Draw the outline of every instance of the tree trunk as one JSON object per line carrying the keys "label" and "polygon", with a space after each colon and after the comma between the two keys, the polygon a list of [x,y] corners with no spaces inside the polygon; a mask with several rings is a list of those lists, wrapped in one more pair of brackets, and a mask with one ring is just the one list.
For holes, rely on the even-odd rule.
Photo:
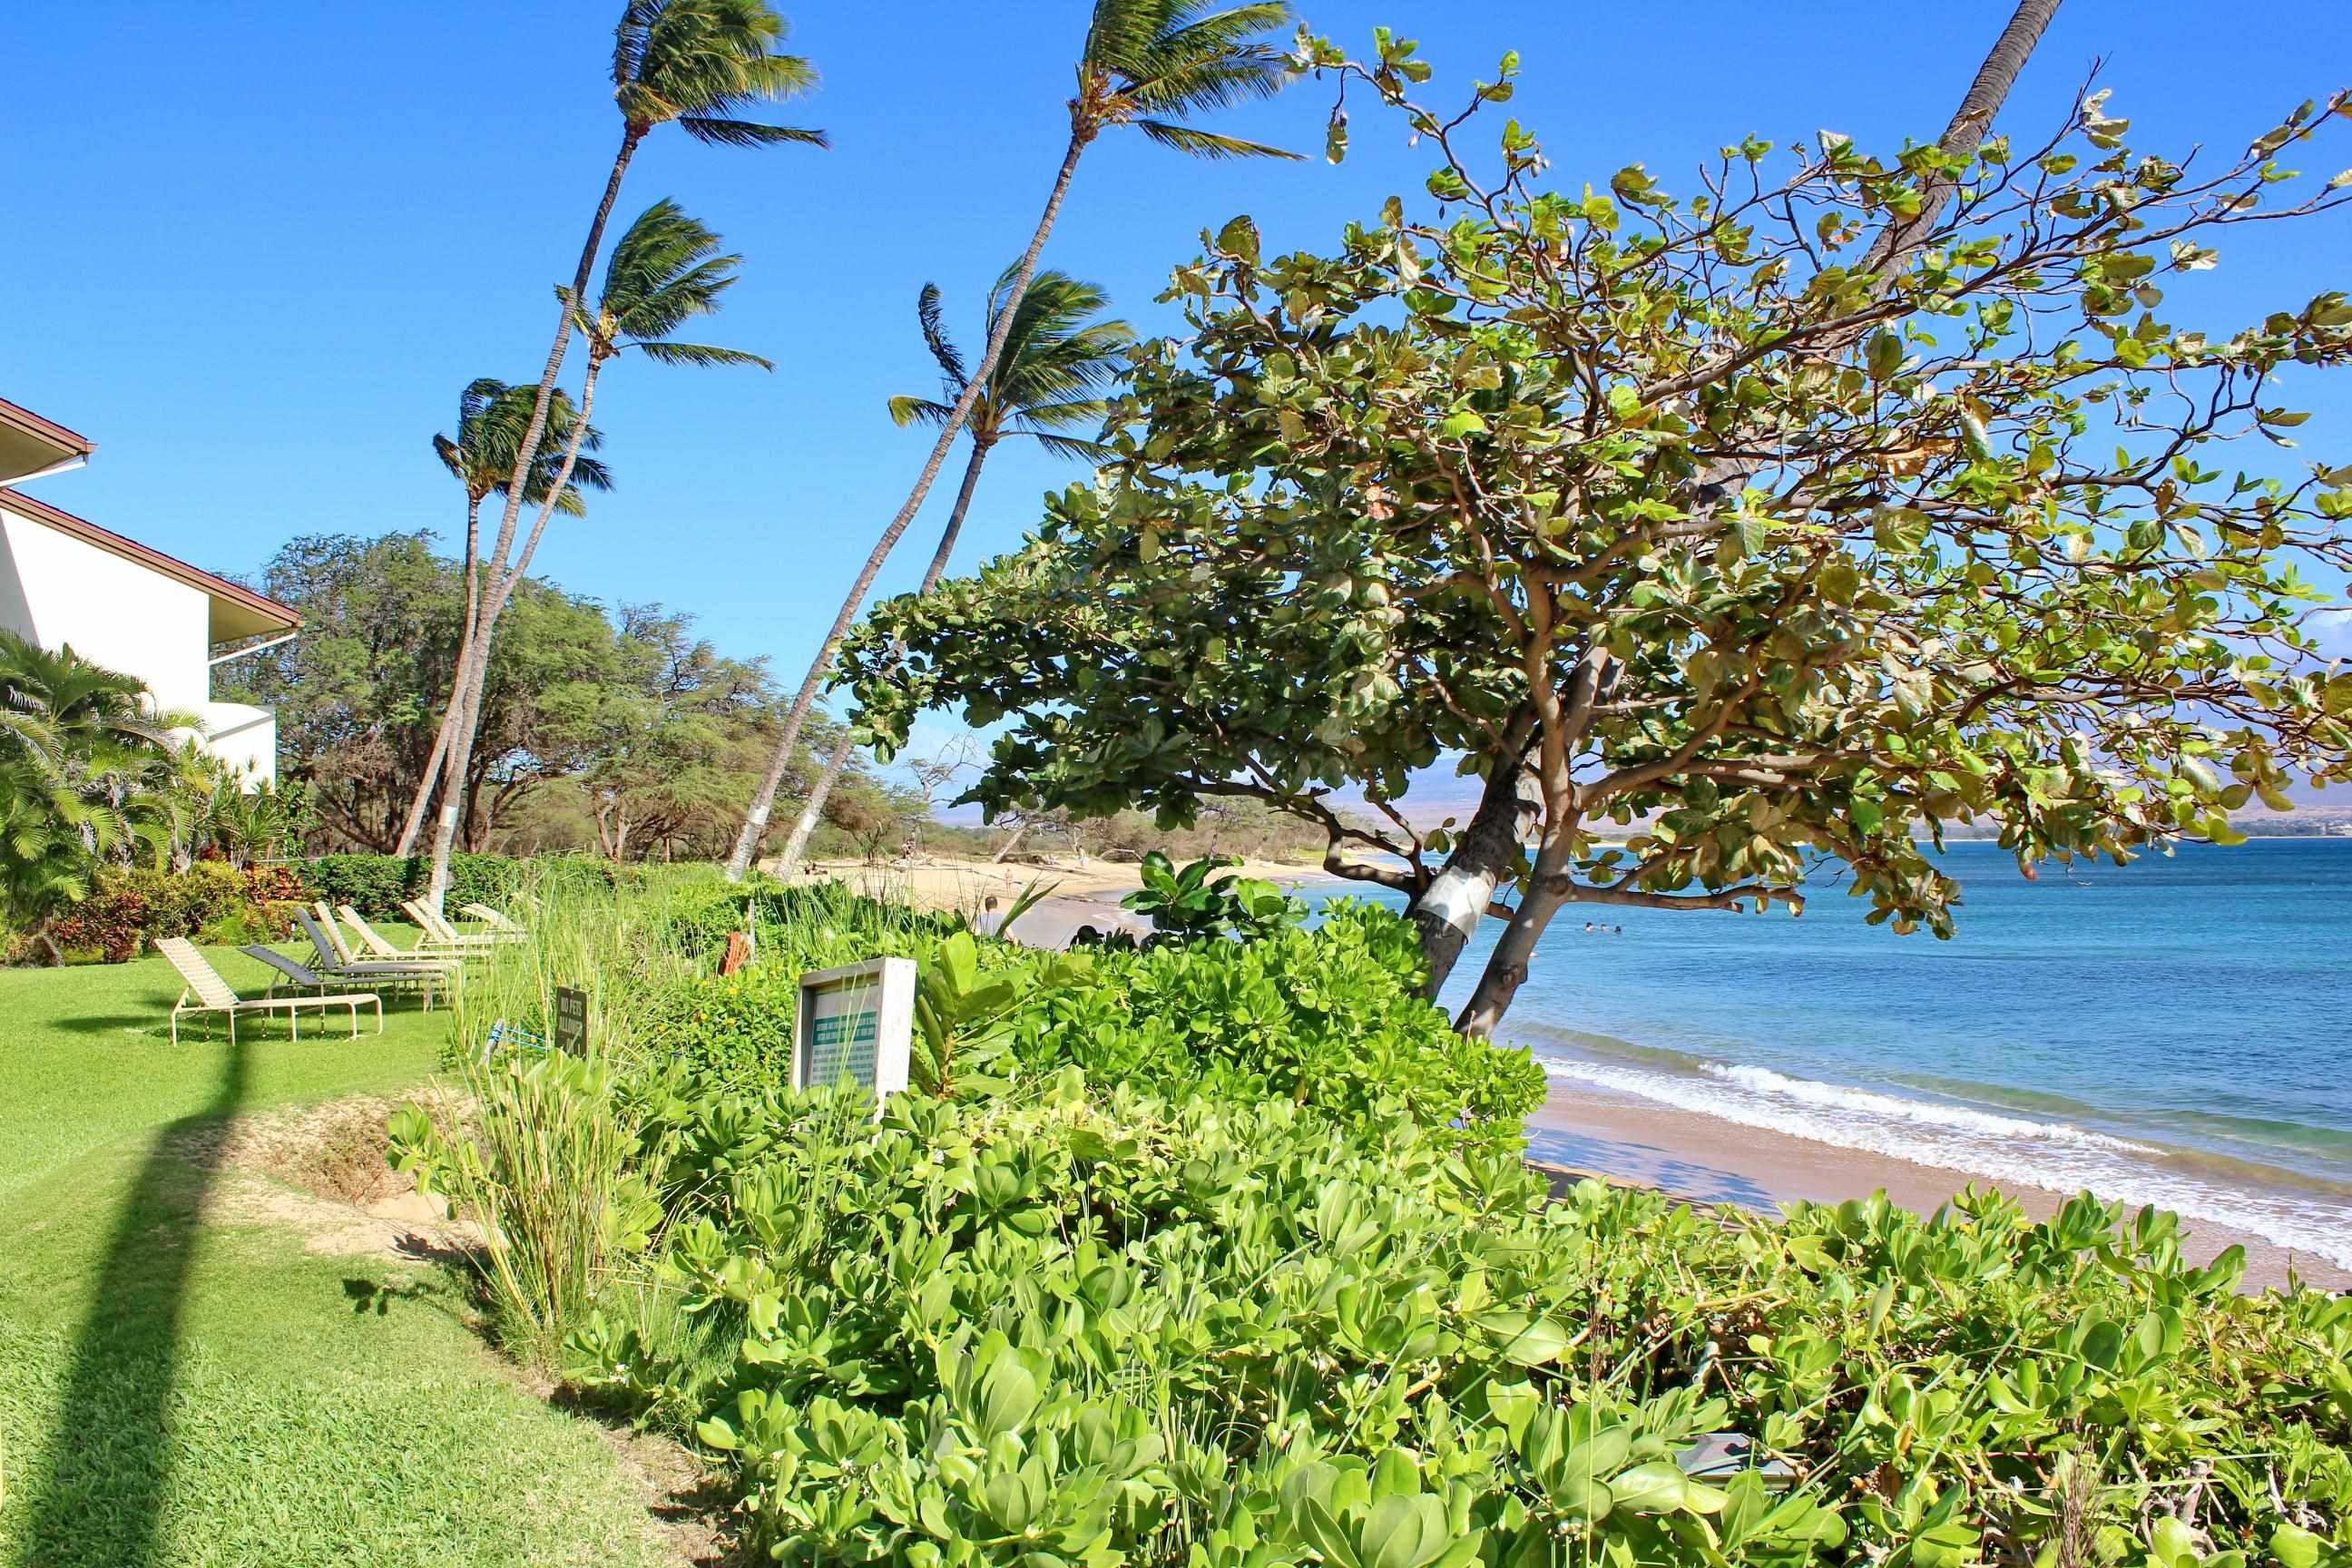
{"label": "tree trunk", "polygon": [[[499,527],[482,583],[485,600],[469,658],[461,664],[450,705],[462,712],[444,758],[444,774],[454,780],[463,779],[471,753],[479,698],[472,679],[485,667],[496,614],[502,600],[501,577],[529,487],[527,479],[543,439],[553,388],[567,352],[575,309],[583,308],[601,242],[626,170],[644,132],[631,124],[625,134],[578,261],[571,291],[560,303],[559,321],[509,479]],[[457,790],[445,791],[435,828],[432,873],[425,899],[437,910],[448,882],[448,860],[457,835]],[[588,414],[583,406],[576,424],[583,436]],[[562,492],[559,484],[549,500]]]}
{"label": "tree trunk", "polygon": [[[1970,156],[1988,136],[1996,116],[2016,79],[2059,7],[2062,0],[2021,0],[1977,73],[1938,143],[1947,154]],[[1939,179],[1926,188],[1920,212],[1909,220],[1891,224],[1874,245],[1864,268],[1875,271],[1900,261],[1915,243],[1916,237],[1928,231],[1953,193],[1951,182]]]}
{"label": "tree trunk", "polygon": [[1472,1038],[1490,1038],[1527,977],[1533,952],[1557,910],[1567,900],[1552,889],[1566,868],[1568,835],[1562,835],[1539,851],[1517,910],[1498,942],[1467,1004],[1454,1020],[1457,1031]]}
{"label": "tree trunk", "polygon": [[877,574],[924,500],[1002,355],[1010,330],[1085,148],[1086,140],[1074,130],[1054,184],[982,357],[947,417],[913,490],[877,542],[825,637],[789,710],[772,762],[739,834],[726,868],[730,880],[740,880],[749,871],[764,835],[778,789],[792,763],[804,721],[827,674],[835,650],[852,625]]}
{"label": "tree trunk", "polygon": [[[461,672],[463,715],[454,730],[450,753],[443,763],[447,778],[462,779],[469,764],[479,721],[479,708],[495,623],[530,565],[536,548],[570,481],[587,433],[604,358],[593,346],[583,381],[578,410],[564,454],[541,508],[511,566],[501,571],[505,544],[511,543],[511,531],[503,533],[501,549],[484,584],[484,601],[467,668],[471,674]],[[437,910],[448,882],[447,852],[443,844],[454,840],[456,818],[448,802],[445,803],[436,837],[435,858],[426,897]]]}
{"label": "tree trunk", "polygon": [[[434,743],[397,838],[394,853],[404,858],[412,856],[447,752],[456,709],[454,702],[446,705]],[[479,497],[468,491],[464,563],[465,581],[464,620],[453,673],[463,668],[476,637],[479,609]]]}
{"label": "tree trunk", "polygon": [[[1534,947],[1566,897],[1548,889],[1565,871],[1565,854],[1548,846],[1538,858],[1518,909],[1500,940],[1471,998],[1456,1019],[1456,1028],[1473,1037],[1491,1037],[1526,977]],[[1948,124],[1938,144],[1948,153],[1970,154],[1989,132],[1998,110],[2059,5],[2061,0],[2021,0]],[[1926,233],[1952,195],[1950,183],[1938,181],[1925,190],[1921,213],[1913,220],[1890,226],[1874,245],[1865,268],[1881,273],[1880,292],[1889,287],[1885,275],[1902,263],[1918,236]],[[1716,464],[1696,477],[1697,500],[1712,503],[1745,482],[1752,465],[1734,461]]]}
{"label": "tree trunk", "polygon": [[993,853],[991,858],[992,864],[1002,864],[1019,844],[1028,829],[1029,824],[1024,821],[1015,826],[1008,840]]}
{"label": "tree trunk", "polygon": [[1417,930],[1431,973],[1423,994],[1433,1001],[1466,945],[1481,925],[1500,888],[1516,872],[1525,833],[1541,816],[1540,791],[1524,760],[1516,765],[1496,768],[1487,780],[1478,807],[1438,874],[1409,907],[1406,912]]}
{"label": "tree trunk", "polygon": [[[853,745],[850,731],[845,727],[824,770],[814,784],[780,857],[787,869],[802,859],[831,793],[845,768]],[[982,466],[992,442],[976,438],[950,517],[934,556],[918,589],[918,595],[929,593],[943,574],[969,509]],[[894,646],[893,663],[901,649]]]}

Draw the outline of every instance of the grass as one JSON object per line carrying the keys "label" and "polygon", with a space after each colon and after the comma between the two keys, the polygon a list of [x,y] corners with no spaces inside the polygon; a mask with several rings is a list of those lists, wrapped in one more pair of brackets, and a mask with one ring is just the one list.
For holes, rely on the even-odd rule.
{"label": "grass", "polygon": [[[282,1020],[242,1019],[235,1049],[217,1019],[201,1020],[171,1047],[163,1023],[178,982],[158,958],[124,966],[0,973],[0,1563],[131,1568],[159,1564],[623,1564],[669,1561],[635,1479],[598,1428],[535,1399],[480,1342],[451,1277],[425,1266],[307,1252],[302,1237],[259,1222],[203,1217],[206,1197],[247,1176],[218,1171],[189,1135],[236,1114],[413,1087],[431,1072],[448,1014],[393,1002],[380,1037],[365,1020],[358,1042],[327,1026],[289,1043]],[[262,990],[261,967],[229,950],[208,954],[234,986]]]}

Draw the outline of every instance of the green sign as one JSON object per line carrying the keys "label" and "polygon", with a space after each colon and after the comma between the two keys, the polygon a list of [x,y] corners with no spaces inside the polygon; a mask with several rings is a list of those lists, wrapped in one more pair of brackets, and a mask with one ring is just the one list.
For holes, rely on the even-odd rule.
{"label": "green sign", "polygon": [[587,1044],[587,998],[583,990],[568,987],[557,987],[553,993],[554,1011],[552,1043],[556,1048],[575,1054],[584,1054]]}

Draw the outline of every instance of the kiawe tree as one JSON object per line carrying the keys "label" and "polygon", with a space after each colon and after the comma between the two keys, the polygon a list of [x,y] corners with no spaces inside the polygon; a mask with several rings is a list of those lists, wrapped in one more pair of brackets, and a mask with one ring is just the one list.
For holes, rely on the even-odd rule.
{"label": "kiawe tree", "polygon": [[[1090,320],[1109,302],[1101,288],[1049,269],[1039,274],[1023,296],[999,359],[966,422],[970,448],[964,473],[937,548],[916,592],[927,592],[941,578],[955,548],[989,452],[1008,437],[1029,437],[1055,455],[1094,462],[1108,455],[1108,449],[1074,431],[1098,429],[1109,406],[1101,395],[1134,337],[1125,321]],[[961,354],[945,331],[937,286],[926,283],[918,299],[918,318],[926,345],[940,367],[947,403],[913,396],[894,397],[887,406],[895,423],[945,425],[971,380]],[[845,725],[821,773],[813,784],[781,856],[786,865],[798,864],[855,746],[854,731]],[[1018,268],[1007,268],[990,294],[989,322],[992,338]]]}
{"label": "kiawe tree", "polygon": [[758,854],[780,788],[797,754],[801,729],[877,574],[920,507],[992,379],[1084,152],[1107,131],[1130,126],[1154,143],[1204,158],[1293,157],[1282,150],[1205,131],[1185,122],[1192,116],[1278,92],[1287,75],[1281,55],[1257,38],[1289,19],[1287,0],[1252,0],[1220,10],[1204,0],[1095,0],[1076,68],[1076,91],[1068,102],[1070,133],[1053,185],[1026,249],[998,291],[999,307],[979,363],[938,422],[940,432],[906,500],[877,539],[823,640],[785,719],[770,767],[750,806],[726,868],[731,880],[745,876]]}
{"label": "kiawe tree", "polygon": [[[568,288],[559,289],[559,323],[516,452],[500,521],[479,576],[478,606],[469,612],[476,645],[459,667],[448,702],[457,716],[442,765],[453,777],[462,774],[496,615],[491,606],[525,570],[524,560],[510,561],[530,474],[543,446],[554,391],[625,175],[639,146],[657,127],[672,123],[705,144],[742,148],[826,144],[823,132],[740,119],[754,105],[794,97],[813,84],[816,74],[804,58],[776,52],[787,31],[782,18],[763,0],[628,0],[616,28],[611,75],[624,132]],[[436,821],[429,899],[438,904],[457,829],[455,791],[446,791]]]}
{"label": "kiawe tree", "polygon": [[[2234,158],[2177,161],[2131,151],[2100,92],[2040,147],[1990,134],[1990,113],[2040,20],[2027,5],[1946,139],[1878,159],[1833,134],[1780,152],[1754,139],[1726,150],[1684,197],[1632,166],[1596,189],[1549,185],[1534,134],[1514,121],[1476,157],[1473,118],[1420,107],[1412,44],[1383,35],[1368,61],[1307,40],[1304,63],[1381,100],[1436,153],[1427,214],[1394,200],[1328,255],[1262,256],[1255,226],[1236,218],[1173,281],[1189,331],[1138,351],[1098,479],[1050,499],[1040,533],[980,574],[880,607],[844,657],[866,727],[887,753],[922,709],[960,705],[973,724],[1012,720],[971,797],[989,809],[1149,807],[1181,825],[1211,799],[1253,796],[1321,826],[1332,871],[1407,895],[1437,984],[1483,919],[1504,927],[1457,1022],[1474,1035],[1496,1026],[1555,911],[1570,904],[1764,911],[1841,879],[1872,921],[1948,935],[1960,889],[1932,854],[1950,824],[1990,825],[2021,865],[2231,837],[2226,813],[2254,795],[2283,807],[2288,778],[2352,779],[2352,678],[2325,664],[2305,620],[2352,561],[2352,468],[2278,458],[2252,471],[2224,468],[2216,445],[2239,437],[2292,445],[2279,373],[2341,367],[2352,354],[2352,301],[2333,291],[2201,331],[2165,317],[2240,226],[2321,221],[2352,196],[2352,173],[2305,183],[2280,162],[2352,104],[2304,105]],[[1424,831],[1400,808],[1412,775],[1451,756],[1484,784],[1469,823]],[[1470,109],[1508,98],[1514,60]],[[1360,791],[1378,820],[1342,814],[1343,790]]]}

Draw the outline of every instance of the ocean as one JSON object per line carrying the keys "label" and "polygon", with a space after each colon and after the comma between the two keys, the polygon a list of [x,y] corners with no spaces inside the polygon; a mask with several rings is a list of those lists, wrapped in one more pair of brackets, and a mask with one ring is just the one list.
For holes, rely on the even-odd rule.
{"label": "ocean", "polygon": [[[1568,907],[1548,932],[1501,1034],[1531,1048],[1559,1087],[1643,1100],[1988,1180],[2079,1190],[2242,1229],[2352,1269],[2352,839],[2274,839],[2227,848],[2195,845],[2129,864],[2044,865],[2030,882],[1997,845],[1956,844],[1943,860],[1965,891],[1951,942],[1864,924],[1867,906],[1823,875],[1802,917]],[[1451,1011],[1466,997],[1500,927],[1489,921],[1441,998]],[[1601,917],[1622,932],[1585,933]]]}

